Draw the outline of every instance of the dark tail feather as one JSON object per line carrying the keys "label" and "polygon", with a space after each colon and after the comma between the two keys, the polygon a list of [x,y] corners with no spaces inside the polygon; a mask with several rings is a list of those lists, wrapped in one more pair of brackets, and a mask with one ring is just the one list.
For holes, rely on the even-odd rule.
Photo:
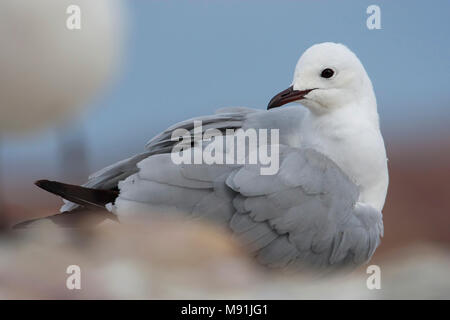
{"label": "dark tail feather", "polygon": [[39,187],[47,191],[62,197],[67,200],[80,205],[81,207],[68,212],[47,217],[26,221],[18,224],[13,227],[14,229],[25,228],[37,220],[48,219],[60,226],[76,228],[88,225],[90,226],[95,225],[107,219],[117,220],[116,216],[105,210],[105,205],[109,203],[113,203],[120,192],[111,190],[101,190],[83,187],[75,185],[66,184],[54,181],[44,180],[40,180],[34,183]]}
{"label": "dark tail feather", "polygon": [[86,208],[93,209],[105,209],[105,205],[109,203],[113,203],[118,196],[120,192],[111,190],[102,190],[83,187],[75,185],[66,184],[54,181],[44,180],[35,181],[35,185],[47,191],[58,195],[67,200],[80,205]]}

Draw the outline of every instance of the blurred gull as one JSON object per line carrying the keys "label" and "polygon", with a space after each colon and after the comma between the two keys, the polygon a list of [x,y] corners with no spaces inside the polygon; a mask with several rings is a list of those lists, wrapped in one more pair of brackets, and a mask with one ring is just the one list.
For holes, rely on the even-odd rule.
{"label": "blurred gull", "polygon": [[[37,182],[39,186],[68,200],[61,210],[72,212],[54,216],[54,222],[62,222],[90,208],[107,208],[121,221],[136,221],[151,220],[155,214],[165,215],[180,214],[194,218],[209,219],[227,226],[255,257],[262,264],[272,267],[308,267],[318,271],[357,266],[368,261],[379,244],[383,231],[382,214],[388,183],[387,161],[383,139],[380,132],[376,101],[371,82],[358,58],[342,44],[323,43],[312,46],[299,59],[295,71],[292,86],[274,97],[270,102],[267,111],[244,108],[227,108],[220,110],[214,115],[192,119],[174,125],[150,141],[145,152],[110,166],[92,175],[87,183],[82,187],[44,180]],[[260,175],[261,164],[174,164],[171,152],[176,143],[171,137],[174,130],[182,128],[194,132],[194,121],[202,121],[204,131],[208,128],[216,128],[223,132],[227,129],[279,129],[279,170],[273,175]],[[277,108],[283,105],[300,100],[307,109],[296,106]],[[193,135],[195,149],[201,137]]]}

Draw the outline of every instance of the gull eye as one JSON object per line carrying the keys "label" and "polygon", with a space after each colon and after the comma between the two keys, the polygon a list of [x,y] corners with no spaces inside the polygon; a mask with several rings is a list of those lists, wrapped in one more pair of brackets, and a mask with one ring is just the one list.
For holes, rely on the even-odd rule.
{"label": "gull eye", "polygon": [[334,75],[334,71],[332,69],[328,68],[324,69],[321,73],[321,77],[326,78],[330,78]]}

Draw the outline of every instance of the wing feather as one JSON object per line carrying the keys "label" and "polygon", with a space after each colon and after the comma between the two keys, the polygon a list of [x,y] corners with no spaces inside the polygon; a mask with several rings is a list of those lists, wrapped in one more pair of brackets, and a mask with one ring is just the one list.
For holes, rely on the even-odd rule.
{"label": "wing feather", "polygon": [[[370,259],[380,241],[383,231],[382,214],[366,204],[358,202],[359,194],[358,188],[333,161],[317,151],[286,144],[295,126],[287,126],[280,134],[279,156],[280,169],[274,176],[260,175],[261,164],[228,165],[184,164],[176,165],[170,158],[170,152],[177,142],[171,140],[172,131],[182,127],[193,135],[194,120],[202,120],[203,132],[209,128],[219,129],[259,127],[276,128],[282,123],[297,123],[302,115],[292,108],[268,113],[239,108],[221,110],[215,115],[187,120],[172,126],[148,142],[146,152],[120,162],[95,173],[85,185],[94,188],[120,188],[120,194],[111,210],[121,219],[150,217],[149,213],[169,215],[175,213],[198,219],[210,219],[228,226],[234,234],[260,262],[271,267],[308,266],[318,270],[360,264]],[[199,147],[196,140],[192,147]]]}

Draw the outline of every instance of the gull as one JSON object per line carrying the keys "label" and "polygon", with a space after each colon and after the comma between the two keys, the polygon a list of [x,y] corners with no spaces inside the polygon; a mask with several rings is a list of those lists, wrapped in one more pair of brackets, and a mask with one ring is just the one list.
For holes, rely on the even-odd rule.
{"label": "gull", "polygon": [[[291,86],[273,97],[266,110],[238,107],[221,109],[213,115],[190,119],[174,125],[149,141],[144,152],[105,168],[92,175],[83,187],[45,180],[37,181],[37,185],[64,198],[66,203],[60,210],[64,213],[54,216],[59,218],[88,209],[106,209],[121,222],[151,220],[156,215],[179,215],[195,219],[208,219],[225,226],[261,264],[276,268],[296,267],[314,270],[338,270],[355,267],[368,262],[379,244],[383,233],[382,211],[388,187],[387,158],[383,139],[380,131],[376,100],[371,81],[358,57],[344,45],[329,42],[314,45],[305,51],[298,61]],[[261,163],[215,164],[174,164],[172,150],[178,143],[171,138],[176,129],[183,129],[193,136],[192,149],[206,138],[193,137],[195,121],[202,121],[203,129],[212,128],[224,133],[228,129],[279,129],[278,153],[279,169],[272,175],[261,175]],[[291,102],[300,102],[303,107],[298,105],[282,106]]]}

